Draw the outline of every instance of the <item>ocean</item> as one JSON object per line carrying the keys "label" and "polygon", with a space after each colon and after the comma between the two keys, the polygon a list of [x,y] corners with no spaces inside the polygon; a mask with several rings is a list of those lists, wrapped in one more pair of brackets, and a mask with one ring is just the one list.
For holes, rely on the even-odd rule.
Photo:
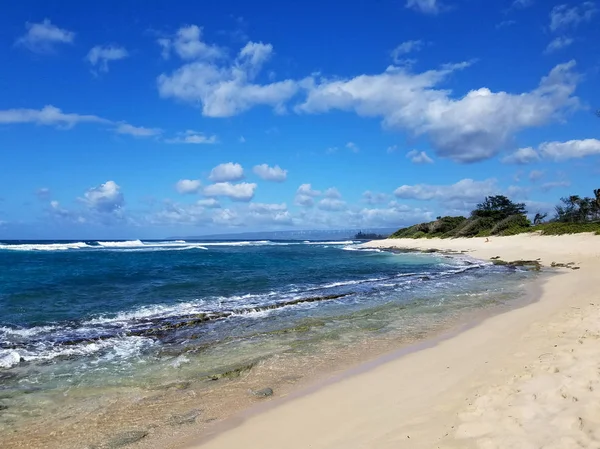
{"label": "ocean", "polygon": [[360,248],[355,241],[131,241],[0,241],[0,438],[6,447],[79,447],[86,438],[92,445],[123,429],[173,429],[173,417],[201,408],[205,424],[261,399],[252,388],[276,386],[275,391],[291,389],[290,385],[368,359],[399,346],[418,341],[481,315],[516,306],[523,297],[523,285],[535,274],[471,259],[467,256],[393,252]]}

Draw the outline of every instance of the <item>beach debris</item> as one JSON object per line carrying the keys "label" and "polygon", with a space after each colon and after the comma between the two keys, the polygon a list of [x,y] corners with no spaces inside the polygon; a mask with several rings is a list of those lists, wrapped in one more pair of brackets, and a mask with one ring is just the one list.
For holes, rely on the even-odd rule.
{"label": "beach debris", "polygon": [[264,389],[256,390],[250,390],[250,393],[255,396],[262,398],[265,398],[273,395],[274,391],[270,388],[262,388]]}
{"label": "beach debris", "polygon": [[191,424],[195,423],[197,417],[202,413],[202,409],[194,409],[184,414],[175,414],[170,417],[168,421],[170,425],[174,426],[178,425]]}
{"label": "beach debris", "polygon": [[107,442],[106,445],[100,446],[101,447],[109,449],[114,449],[126,446],[134,443],[139,441],[144,438],[148,435],[148,431],[144,430],[133,430],[124,432],[118,434]]}

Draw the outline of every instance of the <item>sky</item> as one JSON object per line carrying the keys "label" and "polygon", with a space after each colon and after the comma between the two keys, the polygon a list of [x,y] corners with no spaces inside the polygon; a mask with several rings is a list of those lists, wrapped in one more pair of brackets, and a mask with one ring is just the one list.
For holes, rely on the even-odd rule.
{"label": "sky", "polygon": [[24,0],[3,6],[0,23],[0,239],[75,239],[146,238],[266,230],[401,227],[445,215],[466,214],[487,195],[502,194],[525,204],[530,213],[551,212],[559,198],[573,194],[589,197],[600,184],[600,72],[600,1],[506,0],[374,0],[300,2],[223,0],[219,2]]}

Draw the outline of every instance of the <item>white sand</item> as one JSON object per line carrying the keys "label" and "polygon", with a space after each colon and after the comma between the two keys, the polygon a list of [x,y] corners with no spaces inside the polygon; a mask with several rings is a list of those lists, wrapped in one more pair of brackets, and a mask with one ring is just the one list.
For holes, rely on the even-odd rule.
{"label": "white sand", "polygon": [[349,377],[298,398],[287,401],[261,413],[247,416],[238,426],[219,433],[208,441],[193,443],[186,447],[263,449],[472,448],[490,449],[529,448],[600,448],[600,236],[586,235],[547,237],[525,235],[486,239],[424,240],[403,239],[372,242],[372,246],[420,249],[469,250],[471,255],[483,259],[499,256],[504,260],[533,259],[541,258],[542,264],[576,262],[581,270],[566,269],[543,284],[541,301],[485,320],[480,324],[436,345],[381,364],[363,373]]}

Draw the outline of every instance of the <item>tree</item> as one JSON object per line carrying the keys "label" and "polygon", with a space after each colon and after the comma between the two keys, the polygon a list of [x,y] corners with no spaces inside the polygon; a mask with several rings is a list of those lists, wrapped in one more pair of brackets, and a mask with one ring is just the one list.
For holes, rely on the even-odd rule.
{"label": "tree", "polygon": [[534,218],[533,223],[534,225],[538,225],[542,223],[545,218],[546,218],[548,214],[546,213],[543,214],[539,212],[537,212]]}
{"label": "tree", "polygon": [[525,203],[515,203],[505,196],[500,195],[486,197],[482,203],[478,204],[475,210],[471,212],[472,217],[487,218],[491,218],[495,221],[499,221],[507,218],[513,215],[526,215]]}

